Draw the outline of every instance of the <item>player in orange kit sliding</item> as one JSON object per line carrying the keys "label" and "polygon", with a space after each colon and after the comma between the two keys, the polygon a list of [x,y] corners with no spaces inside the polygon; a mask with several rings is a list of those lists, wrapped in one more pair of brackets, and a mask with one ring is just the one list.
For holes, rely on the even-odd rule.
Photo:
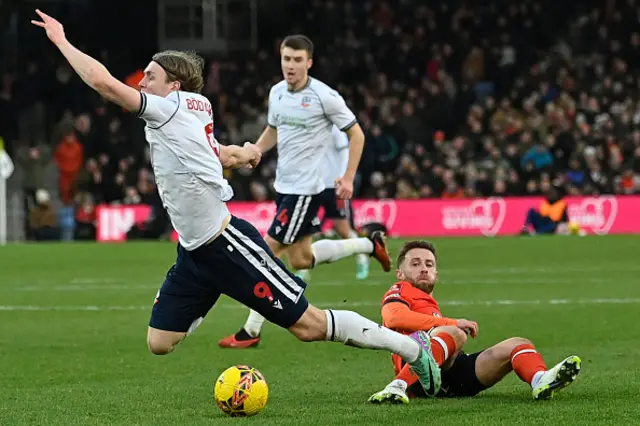
{"label": "player in orange kit sliding", "polygon": [[[442,397],[458,397],[473,396],[499,382],[513,370],[521,380],[531,385],[533,398],[537,400],[550,399],[556,391],[565,387],[574,381],[581,368],[581,359],[576,356],[570,356],[547,371],[545,361],[528,339],[515,337],[505,340],[486,350],[472,354],[466,354],[462,350],[469,334],[474,339],[478,334],[478,326],[476,322],[463,319],[444,318],[432,293],[437,280],[437,260],[435,247],[427,241],[410,241],[402,247],[398,256],[396,277],[399,281],[384,295],[382,302],[382,318],[385,326],[406,334],[421,330],[429,331],[433,356],[441,369],[440,391],[435,395]],[[409,397],[425,397],[430,393],[422,389],[415,374],[398,356],[392,356],[396,377],[385,389],[371,396],[368,402],[377,403],[409,403]]]}

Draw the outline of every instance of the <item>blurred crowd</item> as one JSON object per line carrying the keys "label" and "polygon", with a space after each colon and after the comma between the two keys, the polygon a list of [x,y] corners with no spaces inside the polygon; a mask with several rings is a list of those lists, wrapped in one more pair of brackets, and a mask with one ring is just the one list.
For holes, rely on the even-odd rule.
{"label": "blurred crowd", "polygon": [[[280,79],[278,44],[285,34],[303,32],[317,44],[312,74],[338,90],[358,117],[367,137],[357,181],[356,196],[371,198],[460,198],[493,195],[538,195],[556,186],[563,194],[640,193],[640,33],[640,0],[565,2],[540,0],[472,2],[453,1],[430,4],[416,0],[378,1],[309,0],[277,0],[279,11],[260,18],[259,50],[207,58],[205,94],[214,104],[216,138],[227,145],[255,141],[265,127],[268,89]],[[25,170],[23,186],[29,210],[38,204],[35,192],[45,187],[45,165],[54,161],[59,171],[58,197],[78,223],[92,224],[97,203],[148,204],[159,205],[141,122],[93,94],[55,52],[47,56],[32,56],[3,73],[0,88],[0,136],[17,163]],[[259,168],[226,172],[239,200],[272,200],[276,152],[267,155]],[[135,86],[146,59],[99,49],[95,54],[120,78]]]}

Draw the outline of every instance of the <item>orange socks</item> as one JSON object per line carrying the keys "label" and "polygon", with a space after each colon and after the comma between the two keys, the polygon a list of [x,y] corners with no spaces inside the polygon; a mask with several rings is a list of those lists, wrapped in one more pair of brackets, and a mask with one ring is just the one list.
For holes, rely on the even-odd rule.
{"label": "orange socks", "polygon": [[530,344],[524,344],[516,347],[511,354],[511,363],[514,371],[522,381],[531,384],[535,374],[541,371],[546,371],[546,365],[541,355],[536,350],[534,346]]}
{"label": "orange socks", "polygon": [[440,366],[456,352],[456,346],[454,338],[450,334],[446,333],[439,333],[431,338],[431,344],[432,352],[437,363]]}
{"label": "orange socks", "polygon": [[[442,365],[446,360],[456,352],[456,347],[454,338],[447,333],[439,333],[431,338],[431,342],[432,352],[438,365]],[[394,379],[405,381],[409,387],[418,381],[418,376],[413,372],[408,364],[406,363]]]}
{"label": "orange socks", "polygon": [[405,364],[403,368],[400,371],[395,378],[397,380],[401,380],[407,383],[407,387],[410,387],[417,382],[418,382],[419,378],[413,371],[410,367],[409,364]]}

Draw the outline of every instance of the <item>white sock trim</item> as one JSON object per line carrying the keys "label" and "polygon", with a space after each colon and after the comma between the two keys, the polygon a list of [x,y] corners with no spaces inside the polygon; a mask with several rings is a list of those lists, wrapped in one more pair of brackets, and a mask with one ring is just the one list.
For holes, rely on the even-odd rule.
{"label": "white sock trim", "polygon": [[253,338],[260,336],[261,329],[265,319],[262,315],[255,311],[251,310],[244,327],[244,330]]}
{"label": "white sock trim", "polygon": [[431,340],[436,342],[442,347],[444,354],[444,360],[447,360],[449,357],[447,344],[444,341],[444,340],[437,336],[433,336],[435,337],[431,337]]}
{"label": "white sock trim", "polygon": [[204,318],[202,317],[200,317],[193,321],[188,330],[186,334],[188,336],[189,336],[201,325],[204,320]]}
{"label": "white sock trim", "polygon": [[511,359],[512,364],[514,360],[518,355],[520,355],[526,353],[536,353],[538,352],[534,349],[524,349],[520,351],[519,350],[516,354],[515,353]]}
{"label": "white sock trim", "polygon": [[390,383],[388,384],[386,388],[390,388],[389,387],[393,388],[397,388],[401,389],[405,392],[406,392],[408,385],[404,380],[399,379],[395,379]]}
{"label": "white sock trim", "polygon": [[543,376],[546,371],[542,370],[534,374],[531,383],[532,388],[536,388]]}
{"label": "white sock trim", "polygon": [[325,340],[330,341],[334,341],[335,339],[335,318],[333,313],[332,310],[328,309],[325,312],[327,320],[327,331],[326,335]]}

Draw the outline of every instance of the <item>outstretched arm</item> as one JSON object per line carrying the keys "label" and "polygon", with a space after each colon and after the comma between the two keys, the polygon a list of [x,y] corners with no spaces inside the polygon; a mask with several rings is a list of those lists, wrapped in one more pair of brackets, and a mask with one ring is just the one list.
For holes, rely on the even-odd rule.
{"label": "outstretched arm", "polygon": [[257,146],[248,142],[242,147],[233,144],[228,146],[220,145],[220,161],[223,167],[228,169],[248,166],[252,168],[257,166],[259,164],[261,157],[261,152]]}
{"label": "outstretched arm", "polygon": [[434,327],[443,326],[456,326],[458,322],[454,319],[437,317],[413,311],[404,303],[394,302],[384,304],[381,311],[384,324],[389,328],[396,330],[400,330],[408,332],[413,332],[421,330],[428,330]]}
{"label": "outstretched arm", "polygon": [[82,52],[72,45],[66,38],[62,24],[52,17],[38,10],[35,11],[43,21],[32,20],[31,23],[45,29],[47,36],[58,48],[72,67],[84,82],[106,99],[119,105],[129,111],[134,112],[139,111],[141,104],[141,95],[137,90],[121,82],[112,76],[106,68],[98,61]]}
{"label": "outstretched arm", "polygon": [[452,326],[457,327],[463,330],[474,338],[478,335],[478,326],[476,322],[463,319],[457,319],[442,317],[437,317],[413,311],[406,304],[399,302],[391,302],[383,305],[382,310],[382,316],[384,324],[389,328],[398,331],[412,332],[422,330],[430,330],[431,328],[443,326]]}

